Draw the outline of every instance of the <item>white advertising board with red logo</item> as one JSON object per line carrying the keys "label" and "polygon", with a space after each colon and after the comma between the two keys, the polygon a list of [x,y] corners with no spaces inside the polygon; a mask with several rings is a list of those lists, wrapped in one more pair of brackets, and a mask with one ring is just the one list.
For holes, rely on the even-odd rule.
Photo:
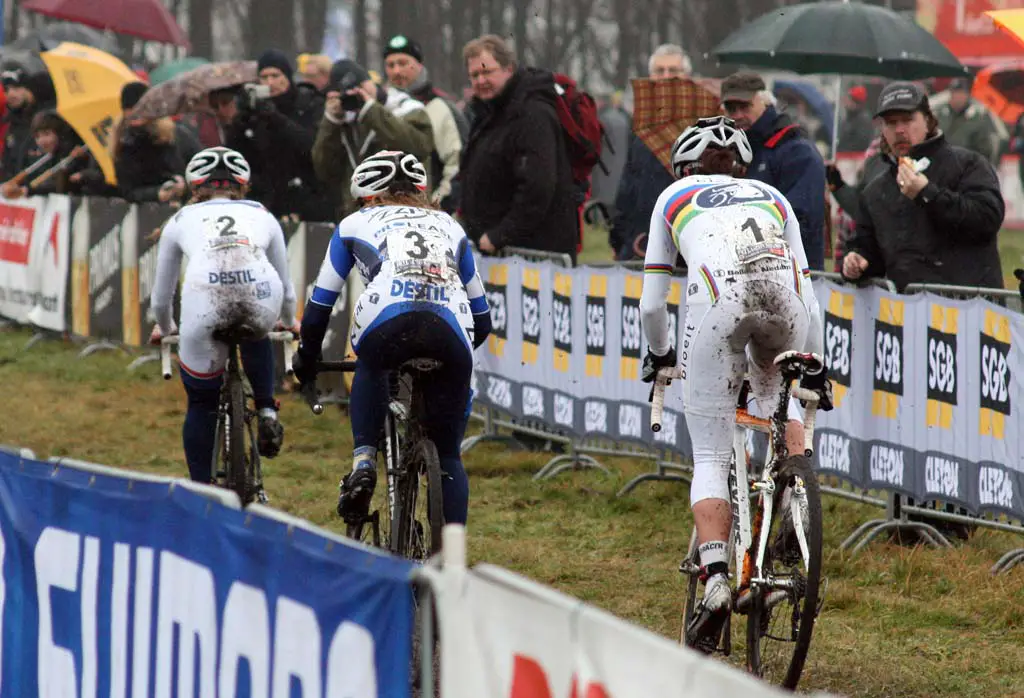
{"label": "white advertising board with red logo", "polygon": [[65,331],[70,232],[70,201],[67,197],[54,195],[17,200],[0,199],[0,317],[60,332]]}
{"label": "white advertising board with red logo", "polygon": [[[755,698],[780,698],[786,694],[735,667],[707,657],[574,598],[493,565],[481,564],[467,571],[460,549],[461,526],[450,525],[445,528],[443,569],[425,568],[417,573],[429,582],[436,601],[441,643],[441,695],[445,698],[572,698],[665,698],[704,695]],[[665,593],[678,595],[681,612],[684,586],[682,579],[676,588],[667,588]]]}

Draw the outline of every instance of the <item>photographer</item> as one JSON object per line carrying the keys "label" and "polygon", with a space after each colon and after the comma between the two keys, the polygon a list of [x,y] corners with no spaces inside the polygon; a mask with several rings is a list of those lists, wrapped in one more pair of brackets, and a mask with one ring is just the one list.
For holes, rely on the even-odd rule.
{"label": "photographer", "polygon": [[339,198],[338,217],[343,217],[354,210],[355,204],[349,192],[352,173],[365,156],[381,150],[398,150],[412,153],[422,162],[428,162],[434,146],[432,124],[422,103],[395,88],[387,89],[374,83],[365,68],[350,60],[337,61],[332,67],[324,116],[320,124],[313,150],[313,162],[318,178]]}
{"label": "photographer", "polygon": [[324,187],[317,181],[310,156],[314,141],[316,125],[321,118],[323,110],[323,98],[311,85],[293,83],[293,68],[287,56],[279,50],[269,49],[258,58],[259,85],[245,85],[235,93],[235,105],[225,132],[225,145],[242,153],[251,164],[253,175],[250,198],[261,202],[278,218],[294,213],[304,220],[315,221],[331,220],[333,216],[332,205]]}

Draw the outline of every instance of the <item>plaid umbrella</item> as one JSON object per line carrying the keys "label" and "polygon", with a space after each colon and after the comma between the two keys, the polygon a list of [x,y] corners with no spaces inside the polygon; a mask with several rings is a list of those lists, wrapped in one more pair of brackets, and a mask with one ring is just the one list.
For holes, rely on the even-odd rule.
{"label": "plaid umbrella", "polygon": [[664,80],[652,80],[648,78],[635,78],[631,81],[634,96],[633,129],[637,136],[654,154],[667,170],[671,171],[670,161],[671,147],[682,131],[695,123],[698,118],[720,114],[720,103],[713,83],[703,81],[699,83],[687,78],[675,78]]}
{"label": "plaid umbrella", "polygon": [[257,61],[237,61],[232,62],[207,64],[181,74],[148,90],[136,106],[132,114],[132,118],[149,120],[174,115],[207,110],[206,100],[210,92],[243,84],[257,82]]}

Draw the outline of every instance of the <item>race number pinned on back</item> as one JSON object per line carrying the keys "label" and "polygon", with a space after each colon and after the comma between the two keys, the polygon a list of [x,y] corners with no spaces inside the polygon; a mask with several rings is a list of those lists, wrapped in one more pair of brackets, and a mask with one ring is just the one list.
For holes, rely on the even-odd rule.
{"label": "race number pinned on back", "polygon": [[781,236],[781,232],[777,224],[773,221],[759,223],[754,217],[750,217],[741,225],[735,248],[737,262],[741,265],[746,265],[762,259],[779,259],[784,260],[788,258],[788,245]]}
{"label": "race number pinned on back", "polygon": [[406,275],[421,276],[441,281],[447,281],[450,271],[449,259],[450,255],[449,242],[447,238],[434,232],[402,229],[391,232],[387,235],[388,257],[392,264],[396,275]]}

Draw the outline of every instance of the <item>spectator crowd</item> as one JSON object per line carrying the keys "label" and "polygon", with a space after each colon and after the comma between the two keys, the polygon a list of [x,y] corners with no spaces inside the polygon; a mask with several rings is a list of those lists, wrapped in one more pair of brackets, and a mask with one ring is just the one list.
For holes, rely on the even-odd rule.
{"label": "spectator crowd", "polygon": [[[45,73],[32,74],[16,62],[2,65],[0,193],[8,198],[50,193],[120,197],[133,202],[181,203],[188,195],[182,175],[186,162],[201,148],[224,144],[244,154],[253,168],[252,195],[278,217],[335,221],[354,210],[348,179],[363,157],[383,149],[413,152],[427,167],[432,201],[458,218],[484,254],[515,247],[575,255],[581,250],[587,199],[599,203],[606,214],[609,242],[618,260],[641,259],[655,201],[674,176],[635,130],[622,93],[604,96],[595,103],[557,72],[521,63],[509,43],[494,34],[473,39],[462,50],[470,96],[459,101],[434,85],[420,44],[401,34],[385,42],[380,60],[383,77],[356,62],[307,53],[293,58],[273,48],[256,56],[258,81],[209,92],[203,112],[149,120],[133,115],[149,88],[144,74],[121,89],[121,111],[108,142],[117,182],[111,186],[81,139],[58,114],[52,81]],[[996,239],[1005,213],[994,166],[1008,149],[1024,154],[1024,118],[1011,139],[1004,137],[986,109],[971,97],[969,80],[953,81],[940,101],[919,83],[891,83],[874,102],[864,84],[845,92],[837,140],[839,152],[865,152],[856,184],[846,182],[834,163],[823,158],[820,126],[778,99],[759,73],[739,72],[720,81],[720,109],[746,132],[755,156],[746,175],[776,186],[793,203],[811,268],[821,270],[830,251],[848,280],[886,275],[901,287],[917,281],[1002,287]],[[680,46],[661,45],[649,57],[647,78],[652,81],[693,79],[691,62]],[[830,205],[840,211],[838,235],[832,238]],[[587,137],[589,120],[600,126],[599,138]]]}

